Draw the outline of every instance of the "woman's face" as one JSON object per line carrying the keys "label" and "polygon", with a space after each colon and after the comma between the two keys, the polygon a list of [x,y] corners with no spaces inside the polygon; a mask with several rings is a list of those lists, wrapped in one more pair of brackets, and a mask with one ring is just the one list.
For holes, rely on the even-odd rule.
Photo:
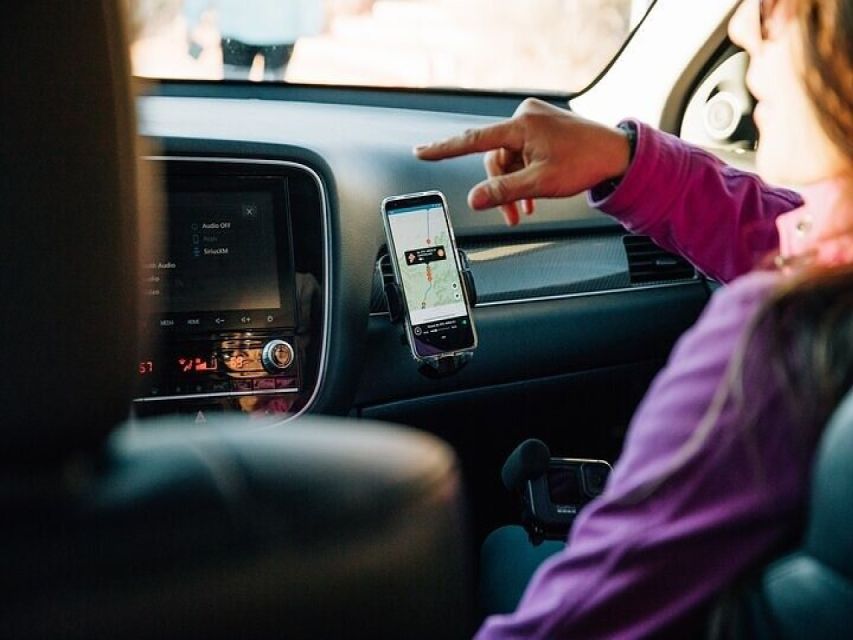
{"label": "woman's face", "polygon": [[806,90],[804,81],[805,59],[801,34],[794,10],[794,0],[777,0],[765,20],[765,36],[763,38],[759,14],[759,0],[744,0],[730,21],[729,32],[731,39],[750,54],[750,64],[746,79],[748,88],[758,101],[754,117],[760,133],[760,143],[757,154],[758,170],[766,180],[780,184],[805,185],[836,176],[844,166],[841,154],[831,142],[821,126]]}

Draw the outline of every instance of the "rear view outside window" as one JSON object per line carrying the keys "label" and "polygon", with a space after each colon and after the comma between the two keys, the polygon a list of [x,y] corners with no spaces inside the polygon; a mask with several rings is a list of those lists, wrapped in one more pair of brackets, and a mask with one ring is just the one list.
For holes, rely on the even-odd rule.
{"label": "rear view outside window", "polygon": [[605,68],[648,8],[652,0],[128,0],[132,28],[132,61],[136,75],[155,78],[242,80],[337,85],[414,88],[451,88],[520,92],[571,93],[583,89]]}

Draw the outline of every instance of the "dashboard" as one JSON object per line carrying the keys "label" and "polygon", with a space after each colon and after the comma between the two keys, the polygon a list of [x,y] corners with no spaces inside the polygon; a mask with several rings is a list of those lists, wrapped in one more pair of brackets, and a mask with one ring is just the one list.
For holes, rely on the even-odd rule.
{"label": "dashboard", "polygon": [[[254,415],[294,416],[304,411],[383,418],[430,427],[420,407],[442,408],[458,394],[495,394],[501,385],[521,384],[536,392],[548,380],[627,364],[659,362],[679,333],[692,323],[708,296],[707,286],[695,271],[640,239],[629,237],[615,221],[589,208],[584,197],[544,202],[520,229],[507,229],[498,214],[469,212],[465,200],[468,188],[483,177],[480,158],[464,158],[434,165],[418,162],[409,151],[414,144],[494,122],[515,108],[517,100],[496,101],[492,116],[367,105],[355,106],[292,100],[230,99],[160,95],[140,99],[141,129],[159,150],[151,159],[165,184],[169,254],[146,263],[176,264],[168,273],[182,275],[178,257],[202,270],[186,272],[185,288],[207,290],[211,294],[164,289],[146,318],[148,352],[140,357],[140,390],[135,409],[139,415],[233,411]],[[391,277],[378,205],[386,195],[437,188],[445,192],[460,249],[467,253],[478,292],[474,318],[482,340],[471,363],[457,375],[440,381],[424,378],[401,339],[401,330],[390,323],[382,294],[384,281]],[[254,230],[243,238],[238,230],[248,203],[257,213]],[[284,370],[271,361],[276,348],[293,359]],[[553,410],[553,399],[540,402],[536,412]],[[203,228],[226,221],[231,230]],[[648,382],[647,370],[633,377]],[[492,409],[477,414],[486,422]],[[145,279],[158,276],[145,268]]]}

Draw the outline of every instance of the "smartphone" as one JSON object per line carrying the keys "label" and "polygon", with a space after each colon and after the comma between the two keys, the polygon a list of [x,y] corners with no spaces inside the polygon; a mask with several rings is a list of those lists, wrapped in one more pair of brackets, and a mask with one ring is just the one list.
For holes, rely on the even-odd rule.
{"label": "smartphone", "polygon": [[447,212],[446,200],[440,191],[429,191],[386,198],[382,203],[382,215],[395,277],[402,290],[405,307],[405,327],[413,355],[419,361],[474,350],[477,345],[477,338],[452,229]]}

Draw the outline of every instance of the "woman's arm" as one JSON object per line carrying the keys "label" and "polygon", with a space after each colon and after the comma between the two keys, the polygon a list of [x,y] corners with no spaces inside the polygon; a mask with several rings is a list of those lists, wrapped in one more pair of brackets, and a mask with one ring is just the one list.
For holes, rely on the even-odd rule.
{"label": "woman's arm", "polygon": [[533,213],[533,199],[572,196],[619,177],[622,181],[610,196],[591,194],[591,203],[616,217],[633,230],[651,235],[661,246],[685,256],[707,274],[726,282],[748,271],[779,243],[774,223],[776,216],[802,205],[799,196],[790,191],[769,188],[755,176],[726,166],[714,157],[675,138],[638,123],[638,136],[635,158],[630,162],[628,136],[619,129],[605,126],[536,99],[526,99],[511,119],[438,142],[419,146],[414,151],[419,158],[432,161],[485,151],[484,160],[488,179],[473,187],[468,195],[469,204],[475,211],[499,206],[511,226],[519,222],[521,209]]}
{"label": "woman's arm", "polygon": [[671,136],[635,121],[631,121],[638,134],[635,156],[626,174],[612,193],[604,194],[595,189],[589,193],[590,203],[616,218],[633,232],[649,235],[661,247],[685,257],[706,274],[726,283],[751,270],[768,254],[778,248],[778,235],[775,225],[775,217],[803,205],[801,198],[794,191],[770,188],[755,175],[729,167],[712,155]]}

